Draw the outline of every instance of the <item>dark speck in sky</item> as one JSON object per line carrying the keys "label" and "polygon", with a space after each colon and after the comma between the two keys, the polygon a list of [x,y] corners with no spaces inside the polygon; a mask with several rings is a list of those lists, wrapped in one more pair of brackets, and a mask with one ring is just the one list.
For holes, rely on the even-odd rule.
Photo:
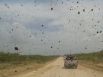
{"label": "dark speck in sky", "polygon": [[80,14],[79,10],[78,13],[79,14]]}
{"label": "dark speck in sky", "polygon": [[80,27],[82,25],[80,22]]}
{"label": "dark speck in sky", "polygon": [[83,9],[83,12],[85,12],[85,9]]}
{"label": "dark speck in sky", "polygon": [[63,0],[62,3],[63,5]]}
{"label": "dark speck in sky", "polygon": [[41,43],[43,40],[44,39],[41,39]]}
{"label": "dark speck in sky", "polygon": [[22,7],[23,7],[23,4],[19,5]]}
{"label": "dark speck in sky", "polygon": [[18,47],[14,47],[14,50],[18,51],[19,50]]}
{"label": "dark speck in sky", "polygon": [[97,35],[99,33],[97,30]]}
{"label": "dark speck in sky", "polygon": [[97,23],[100,23],[100,21],[97,21]]}
{"label": "dark speck in sky", "polygon": [[43,23],[41,26],[44,27]]}
{"label": "dark speck in sky", "polygon": [[102,33],[102,31],[99,32]]}
{"label": "dark speck in sky", "polygon": [[53,48],[52,45],[51,48]]}
{"label": "dark speck in sky", "polygon": [[58,43],[62,42],[60,41],[59,39]]}
{"label": "dark speck in sky", "polygon": [[51,8],[51,12],[53,9],[54,8]]}
{"label": "dark speck in sky", "polygon": [[5,5],[4,3],[5,7],[10,8],[8,5],[8,4],[5,3]]}
{"label": "dark speck in sky", "polygon": [[44,32],[41,33],[44,34]]}
{"label": "dark speck in sky", "polygon": [[90,10],[93,11],[93,9]]}
{"label": "dark speck in sky", "polygon": [[84,48],[87,49],[87,47]]}
{"label": "dark speck in sky", "polygon": [[12,31],[13,33],[13,28]]}
{"label": "dark speck in sky", "polygon": [[79,1],[76,2],[79,3]]}
{"label": "dark speck in sky", "polygon": [[0,16],[0,21],[2,19]]}
{"label": "dark speck in sky", "polygon": [[32,36],[33,35],[29,35],[30,39]]}

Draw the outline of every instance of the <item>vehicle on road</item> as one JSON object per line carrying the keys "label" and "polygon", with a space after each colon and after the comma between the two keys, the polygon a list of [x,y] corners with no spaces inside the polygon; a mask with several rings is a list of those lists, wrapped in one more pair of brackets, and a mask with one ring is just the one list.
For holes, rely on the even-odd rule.
{"label": "vehicle on road", "polygon": [[78,65],[78,61],[76,56],[72,55],[65,55],[64,60],[64,67],[67,68],[72,68],[76,69]]}

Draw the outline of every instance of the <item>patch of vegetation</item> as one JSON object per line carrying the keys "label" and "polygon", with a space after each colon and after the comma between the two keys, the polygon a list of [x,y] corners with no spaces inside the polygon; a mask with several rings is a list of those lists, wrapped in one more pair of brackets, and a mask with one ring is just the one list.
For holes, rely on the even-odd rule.
{"label": "patch of vegetation", "polygon": [[96,62],[103,62],[103,49],[102,51],[90,53],[87,53],[77,54],[78,59],[81,60],[86,60]]}
{"label": "patch of vegetation", "polygon": [[[5,66],[5,68],[11,65],[17,65],[20,64],[18,65],[22,64],[26,64],[24,65],[32,63],[42,64],[55,59],[58,57],[56,56],[48,56],[34,55],[22,55],[15,53],[8,53],[0,52],[0,65],[4,65],[1,67],[0,68],[3,68],[4,69]],[[3,67],[3,66],[4,66],[4,67]]]}

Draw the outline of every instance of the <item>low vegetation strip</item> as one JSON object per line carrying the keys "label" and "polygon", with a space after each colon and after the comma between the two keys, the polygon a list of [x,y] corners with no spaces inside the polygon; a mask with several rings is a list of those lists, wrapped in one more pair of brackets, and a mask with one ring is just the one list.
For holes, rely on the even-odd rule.
{"label": "low vegetation strip", "polygon": [[100,52],[88,53],[77,54],[78,59],[81,60],[85,60],[95,62],[103,62],[103,51],[98,51]]}
{"label": "low vegetation strip", "polygon": [[12,76],[11,75],[20,73],[25,71],[36,70],[41,67],[45,65],[45,63],[49,62],[50,61],[54,60],[58,57],[56,56],[48,56],[34,55],[22,55],[15,53],[8,53],[0,52],[0,77],[5,77],[3,76],[8,77],[8,75]]}
{"label": "low vegetation strip", "polygon": [[34,61],[38,63],[42,63],[43,61],[43,63],[48,61],[51,60],[55,59],[57,56],[48,56],[34,55],[22,55],[15,53],[8,53],[0,52],[0,62],[4,62],[2,63],[9,62],[15,62],[13,63],[17,62],[28,61]]}
{"label": "low vegetation strip", "polygon": [[102,70],[103,72],[103,49],[102,51],[90,53],[77,54],[78,60],[79,58],[79,63],[88,67],[94,68],[94,69],[98,70]]}

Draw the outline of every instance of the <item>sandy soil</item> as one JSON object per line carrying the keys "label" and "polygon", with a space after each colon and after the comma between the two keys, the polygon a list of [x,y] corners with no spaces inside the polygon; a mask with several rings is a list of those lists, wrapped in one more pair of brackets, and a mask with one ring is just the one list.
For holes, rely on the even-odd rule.
{"label": "sandy soil", "polygon": [[25,73],[20,75],[12,76],[15,77],[103,77],[103,72],[101,71],[97,71],[83,66],[79,64],[78,68],[76,69],[65,69],[63,65],[63,58],[59,58],[53,62],[49,63],[44,67],[40,69],[36,70],[34,70],[31,72]]}
{"label": "sandy soil", "polygon": [[40,64],[42,63],[39,64],[34,62],[30,63],[32,62],[25,64],[26,63],[22,63],[18,65],[14,64],[16,65],[10,64],[5,64],[7,65],[3,64],[0,64],[1,66],[0,67],[2,67],[2,69],[0,69],[0,77],[9,77],[20,74],[25,73],[32,72],[30,71],[36,70],[44,66],[46,64]]}

